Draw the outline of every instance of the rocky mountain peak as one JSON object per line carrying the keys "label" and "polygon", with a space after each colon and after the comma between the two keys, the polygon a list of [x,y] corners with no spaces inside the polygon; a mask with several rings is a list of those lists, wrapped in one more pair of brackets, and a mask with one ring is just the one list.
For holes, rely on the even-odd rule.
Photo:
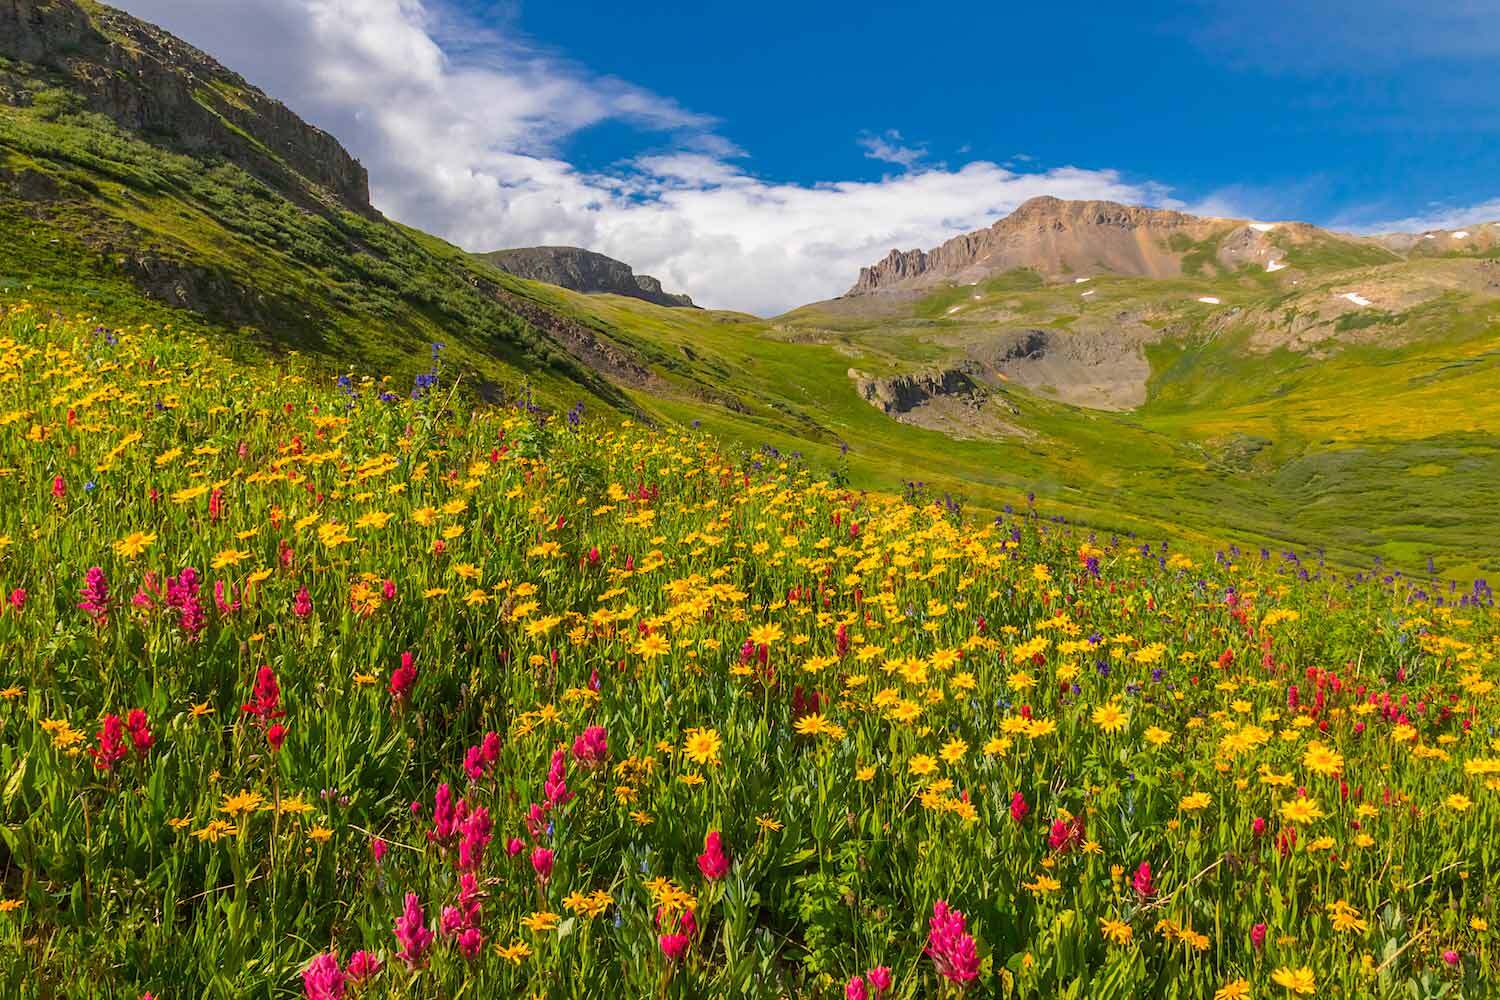
{"label": "rocky mountain peak", "polygon": [[650,275],[636,275],[630,265],[596,252],[576,247],[543,246],[503,250],[477,255],[481,259],[508,273],[585,293],[608,293],[632,297],[664,306],[697,308],[688,295],[665,292],[659,280]]}
{"label": "rocky mountain peak", "polygon": [[1049,276],[1108,272],[1156,277],[1179,275],[1181,250],[1173,247],[1184,239],[1191,243],[1234,225],[1232,220],[1203,218],[1176,211],[1102,201],[1076,201],[1041,195],[1028,200],[987,228],[955,237],[930,251],[894,250],[878,264],[861,269],[859,279],[847,294],[856,295],[898,287],[920,288],[946,281],[975,281],[1017,267],[1031,268]]}

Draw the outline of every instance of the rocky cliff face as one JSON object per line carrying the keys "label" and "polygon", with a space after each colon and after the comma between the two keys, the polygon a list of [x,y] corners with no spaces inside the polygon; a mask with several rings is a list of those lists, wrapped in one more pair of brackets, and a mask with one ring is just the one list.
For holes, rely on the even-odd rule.
{"label": "rocky cliff face", "polygon": [[954,368],[903,374],[880,378],[851,369],[848,373],[860,397],[888,415],[907,413],[939,397],[952,397],[976,409],[983,404],[986,394],[969,372],[960,368]]}
{"label": "rocky cliff face", "polygon": [[1019,412],[988,379],[983,367],[973,362],[966,362],[956,367],[877,377],[852,368],[847,373],[858,396],[895,421],[941,432],[960,440],[990,440],[1012,436],[1030,436],[1027,432],[1009,420]]}
{"label": "rocky cliff face", "polygon": [[897,287],[924,287],[946,281],[974,281],[1015,268],[1032,268],[1047,276],[1107,272],[1154,277],[1180,275],[1183,255],[1189,245],[1234,227],[1232,220],[1202,218],[1178,212],[1100,201],[1068,201],[1042,196],[1024,202],[1016,211],[985,229],[955,237],[931,251],[892,251],[883,261],[861,270],[858,280],[847,294],[856,295]]}
{"label": "rocky cliff face", "polygon": [[630,265],[598,253],[574,247],[535,247],[495,251],[477,256],[500,269],[517,276],[587,293],[609,293],[627,296],[670,307],[696,307],[688,295],[665,293],[659,280],[648,275],[636,275]]}
{"label": "rocky cliff face", "polygon": [[[156,27],[102,5],[71,0],[0,0],[0,57],[33,66],[45,76],[54,75],[91,110],[189,155],[216,155],[232,161],[298,201],[327,194],[350,209],[370,214],[367,171],[330,135],[310,125],[204,53]],[[0,97],[14,104],[34,100],[35,77],[23,67],[0,68]]]}

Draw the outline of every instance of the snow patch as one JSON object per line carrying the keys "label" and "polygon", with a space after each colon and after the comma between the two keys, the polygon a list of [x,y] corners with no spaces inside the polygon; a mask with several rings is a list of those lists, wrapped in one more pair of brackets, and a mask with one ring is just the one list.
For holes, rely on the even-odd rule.
{"label": "snow patch", "polygon": [[1211,296],[1202,296],[1197,299],[1198,302],[1207,304],[1218,305],[1221,301],[1219,297]]}
{"label": "snow patch", "polygon": [[963,307],[957,305],[948,309],[946,312],[950,315],[959,311]]}
{"label": "snow patch", "polygon": [[1285,268],[1288,266],[1284,261],[1278,260],[1272,260],[1267,262],[1266,267],[1266,272],[1275,272]]}
{"label": "snow patch", "polygon": [[1096,290],[1090,290],[1084,291],[1081,295],[1081,297],[1087,297],[1095,294]]}
{"label": "snow patch", "polygon": [[1368,299],[1356,292],[1342,293],[1341,297],[1358,306],[1369,306],[1373,303]]}
{"label": "snow patch", "polygon": [[1074,283],[1077,284],[1088,282],[1091,279],[1088,277],[1080,277],[1074,279]]}
{"label": "snow patch", "polygon": [[1467,231],[1456,231],[1451,234],[1452,239],[1464,239],[1469,237],[1470,233]]}
{"label": "snow patch", "polygon": [[1257,222],[1248,224],[1250,228],[1262,233],[1268,232],[1276,228],[1276,224],[1270,223]]}

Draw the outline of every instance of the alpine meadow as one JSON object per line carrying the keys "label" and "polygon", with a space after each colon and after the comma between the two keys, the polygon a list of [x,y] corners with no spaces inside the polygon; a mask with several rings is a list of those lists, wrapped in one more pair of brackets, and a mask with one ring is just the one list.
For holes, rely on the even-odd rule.
{"label": "alpine meadow", "polygon": [[372,202],[370,173],[339,141],[185,40],[95,0],[0,0],[0,995],[22,998],[845,998],[1471,998],[1500,996],[1500,623],[1488,577],[1500,563],[1500,222],[1380,234],[1044,193],[1018,200],[984,227],[873,260],[827,298],[768,317],[695,305],[716,297],[578,246],[461,246],[389,218]]}

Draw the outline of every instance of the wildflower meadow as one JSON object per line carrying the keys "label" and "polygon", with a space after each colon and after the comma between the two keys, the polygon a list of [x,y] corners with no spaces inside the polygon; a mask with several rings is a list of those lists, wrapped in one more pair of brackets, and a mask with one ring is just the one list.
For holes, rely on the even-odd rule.
{"label": "wildflower meadow", "polygon": [[837,475],[770,452],[738,454],[697,431],[511,402],[479,404],[436,346],[417,385],[356,374],[332,380],[289,358],[242,365],[169,328],[117,328],[19,305],[0,317],[0,993],[22,997],[828,997],[1242,998],[1495,996],[1500,765],[1495,682],[1500,630],[1488,584],[1320,564],[1316,554],[1250,545],[1203,551],[1061,523],[1022,501],[1000,517],[970,517],[950,503],[851,491]]}

